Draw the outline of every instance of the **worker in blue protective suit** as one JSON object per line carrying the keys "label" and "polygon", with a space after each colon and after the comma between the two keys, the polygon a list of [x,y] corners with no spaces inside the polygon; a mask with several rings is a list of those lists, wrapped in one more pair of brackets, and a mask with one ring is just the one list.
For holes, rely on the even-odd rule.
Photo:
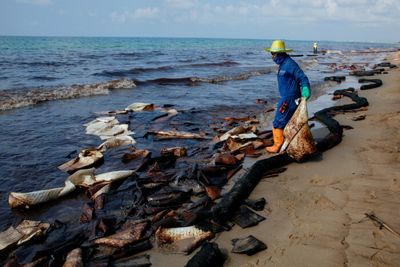
{"label": "worker in blue protective suit", "polygon": [[311,94],[309,81],[307,77],[298,65],[287,53],[293,51],[290,49],[286,49],[284,41],[280,40],[276,40],[272,43],[271,48],[265,48],[266,52],[271,52],[272,58],[275,63],[279,65],[279,68],[277,76],[278,82],[278,86],[280,97],[277,107],[273,124],[273,137],[274,143],[272,146],[266,147],[266,150],[271,153],[278,153],[284,141],[283,130],[293,115],[297,107],[296,99],[299,99],[302,95],[306,100],[309,99]]}

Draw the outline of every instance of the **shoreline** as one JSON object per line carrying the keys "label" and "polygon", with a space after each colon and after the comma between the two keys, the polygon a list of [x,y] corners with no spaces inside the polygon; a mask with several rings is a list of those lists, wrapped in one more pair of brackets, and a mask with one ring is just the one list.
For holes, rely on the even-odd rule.
{"label": "shoreline", "polygon": [[[365,174],[361,165],[364,158],[357,160],[357,155],[353,157],[353,150],[363,153],[369,149],[358,151],[359,144],[357,126],[365,122],[369,132],[372,125],[368,124],[369,114],[365,121],[354,122],[350,119],[360,113],[367,113],[371,110],[376,111],[373,105],[378,103],[380,108],[385,105],[375,101],[377,96],[385,98],[379,92],[395,81],[397,70],[390,70],[389,75],[379,75],[375,77],[384,79],[384,87],[367,91],[359,91],[362,97],[365,93],[370,105],[368,111],[339,115],[335,117],[341,124],[354,126],[354,130],[348,130],[344,132],[343,144],[350,132],[352,137],[351,141],[347,141],[345,146],[342,144],[324,153],[320,159],[316,159],[300,164],[293,164],[287,171],[275,178],[263,179],[251,195],[251,198],[265,197],[269,203],[261,214],[268,219],[254,228],[240,229],[237,225],[230,231],[219,234],[215,240],[226,253],[231,247],[230,241],[234,238],[240,238],[252,234],[267,244],[269,248],[251,257],[229,253],[229,259],[224,266],[253,266],[276,265],[299,265],[298,258],[307,260],[317,253],[322,253],[321,261],[315,261],[311,265],[326,265],[325,259],[332,257],[329,261],[335,266],[340,265],[340,262],[347,263],[346,251],[336,252],[346,247],[351,247],[352,239],[337,239],[336,234],[340,237],[350,234],[350,230],[346,227],[354,223],[348,214],[343,215],[343,202],[348,201],[349,195],[343,196],[349,179],[343,182],[337,175],[335,164],[343,165],[347,168],[340,169],[339,175],[348,175],[354,166],[361,176]],[[174,254],[164,254],[154,250],[146,252],[151,255],[152,263],[157,267],[161,262],[170,261],[183,266],[195,253],[181,257]],[[309,116],[315,111],[327,106],[327,102],[334,103],[330,98],[329,91],[333,91],[337,87],[349,87],[339,84],[330,88],[309,105]],[[247,159],[244,164],[244,169],[238,175],[242,174],[255,160]],[[335,224],[331,227],[330,223],[320,219],[325,217],[333,220]],[[395,220],[391,219],[387,222],[396,229]],[[326,171],[328,174],[330,183],[324,181]],[[324,230],[326,225],[330,225],[326,234]],[[399,99],[393,97],[391,101],[395,102]],[[393,94],[398,97],[395,87]],[[376,117],[374,122],[378,122],[380,117]],[[394,185],[400,190],[398,182]],[[396,132],[391,136],[396,138]],[[377,197],[375,192],[372,197]],[[382,217],[386,222],[386,216]],[[336,261],[340,258],[345,260]],[[344,231],[342,225],[346,226]],[[337,104],[341,104],[342,99]],[[310,265],[308,261],[306,265]]]}
{"label": "shoreline", "polygon": [[[336,115],[335,119],[342,125],[351,125],[354,129],[344,130],[342,143],[324,153],[320,158],[301,163],[291,163],[286,171],[273,178],[263,178],[250,195],[250,199],[266,198],[267,204],[262,212],[257,212],[267,219],[256,226],[244,229],[236,225],[229,231],[220,233],[212,241],[217,243],[222,251],[229,255],[224,265],[231,267],[280,266],[395,266],[400,259],[400,239],[385,229],[380,229],[364,214],[372,212],[395,230],[400,231],[400,225],[398,221],[400,198],[395,196],[400,192],[400,173],[398,152],[400,145],[399,140],[394,140],[394,147],[390,148],[390,140],[382,134],[382,124],[389,124],[392,140],[398,138],[400,123],[398,117],[400,110],[396,105],[400,98],[399,77],[400,69],[396,68],[387,73],[373,76],[383,80],[383,86],[375,89],[363,91],[357,90],[360,96],[366,97],[370,104],[367,110]],[[252,235],[264,242],[269,248],[252,256],[230,253],[232,239],[245,237]],[[346,82],[333,87],[315,100],[309,103],[309,117],[315,111],[328,106],[346,104],[347,99],[332,101],[330,93],[339,88],[347,88]],[[149,252],[154,266],[167,262],[174,263],[178,266],[184,266],[195,252],[188,256],[172,254],[164,254],[156,249]],[[269,155],[264,155],[257,159],[248,159],[244,164],[244,169],[248,168],[258,160]],[[399,66],[400,51],[388,60]],[[361,121],[350,120],[359,114],[366,114],[366,119]],[[384,145],[383,151],[376,152],[379,143]],[[241,170],[236,176],[241,176],[245,170]],[[358,80],[350,78],[350,84]]]}
{"label": "shoreline", "polygon": [[[149,63],[145,62],[138,66],[133,64],[131,69],[124,65],[113,67],[108,66],[91,71],[85,70],[82,75],[87,78],[79,79],[70,75],[67,70],[61,77],[55,70],[69,65],[72,69],[82,64],[63,60],[58,61],[49,57],[44,61],[39,61],[28,57],[26,61],[20,61],[13,62],[7,59],[6,61],[10,68],[21,69],[28,69],[35,68],[36,74],[17,74],[13,72],[0,78],[3,83],[0,93],[0,115],[8,111],[52,101],[74,99],[91,96],[98,96],[107,95],[119,89],[126,89],[130,90],[145,84],[164,85],[181,85],[222,84],[233,81],[241,81],[275,72],[276,65],[263,54],[263,61],[256,61],[256,65],[248,65],[248,59],[242,62],[242,58],[233,60],[224,58],[216,62],[209,59],[200,58],[200,64],[190,63],[195,61],[176,61],[180,64],[145,65]],[[350,64],[365,65],[364,58],[369,58],[367,62],[372,63],[371,55],[379,62],[383,55],[398,50],[398,44],[382,44],[379,48],[379,43],[373,44],[354,42],[363,46],[351,49],[339,46],[338,50],[332,50],[327,40],[321,43],[327,42],[327,48],[320,51],[319,56],[324,56],[325,59],[330,58],[335,62],[335,56],[346,56]],[[175,77],[167,75],[156,75],[152,76],[152,72],[171,70],[178,72],[186,68],[193,68],[194,73],[203,71],[201,67],[219,67],[235,65],[240,67],[242,63],[246,69],[236,72],[231,75],[222,72],[217,75],[213,73],[192,76],[184,75]],[[319,76],[329,75],[322,66],[332,64],[328,62],[314,62],[315,54],[309,54],[301,45],[302,41],[291,41],[299,42],[301,57],[296,59],[306,71],[309,66],[311,71],[314,68],[307,65],[321,64]],[[135,53],[128,52],[114,53],[110,51],[111,60],[119,60],[121,55],[135,57]],[[106,57],[104,55],[92,54],[88,53],[84,58],[93,59]],[[87,67],[98,66],[98,62],[89,62]],[[324,81],[316,79],[318,82],[317,87],[324,86]],[[161,51],[153,51],[157,56]],[[255,55],[254,51],[248,55]],[[7,49],[13,49],[12,45]],[[353,56],[355,60],[350,60]],[[21,75],[25,78],[20,79]]]}
{"label": "shoreline", "polygon": [[[380,218],[394,229],[400,232],[400,224],[398,220],[400,214],[399,205],[400,180],[399,155],[400,142],[398,138],[400,124],[399,117],[400,109],[398,105],[400,97],[400,68],[388,71],[390,73],[373,76],[383,80],[383,86],[372,90],[359,91],[359,95],[367,98],[370,104],[367,111],[335,115],[340,124],[354,126],[353,130],[345,130],[342,142],[337,146],[325,152],[319,160],[312,160],[301,164],[293,163],[285,172],[274,178],[264,178],[251,194],[250,198],[266,197],[268,204],[261,215],[267,217],[265,221],[250,229],[241,229],[236,225],[232,231],[224,233],[218,242],[221,247],[230,247],[229,240],[251,234],[257,237],[268,245],[268,249],[251,257],[229,253],[230,258],[225,266],[343,266],[351,265],[362,266],[395,266],[400,260],[400,239],[385,229],[379,229],[364,213],[374,212],[376,216]],[[351,118],[361,114],[366,114],[366,120],[352,122]],[[399,66],[399,51],[388,60]],[[338,100],[337,105],[343,104],[344,100]]]}

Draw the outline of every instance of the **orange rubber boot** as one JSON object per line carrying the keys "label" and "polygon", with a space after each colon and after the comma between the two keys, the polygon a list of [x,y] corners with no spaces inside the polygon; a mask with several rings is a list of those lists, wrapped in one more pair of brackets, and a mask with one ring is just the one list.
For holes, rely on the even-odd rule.
{"label": "orange rubber boot", "polygon": [[283,129],[274,128],[272,129],[273,135],[274,145],[272,146],[266,147],[266,150],[271,153],[275,153],[279,152],[280,149],[284,141],[283,130]]}

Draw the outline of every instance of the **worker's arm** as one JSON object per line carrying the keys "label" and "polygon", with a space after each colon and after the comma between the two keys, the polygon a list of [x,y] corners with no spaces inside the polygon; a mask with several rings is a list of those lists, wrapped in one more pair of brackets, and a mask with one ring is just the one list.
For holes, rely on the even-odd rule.
{"label": "worker's arm", "polygon": [[301,92],[302,97],[306,98],[307,101],[310,98],[311,94],[310,84],[308,78],[297,64],[296,65],[294,68],[294,70],[293,74],[298,84],[300,84]]}
{"label": "worker's arm", "polygon": [[310,88],[307,86],[303,86],[302,88],[301,95],[302,93],[302,97],[303,97],[307,100],[310,98],[311,94]]}

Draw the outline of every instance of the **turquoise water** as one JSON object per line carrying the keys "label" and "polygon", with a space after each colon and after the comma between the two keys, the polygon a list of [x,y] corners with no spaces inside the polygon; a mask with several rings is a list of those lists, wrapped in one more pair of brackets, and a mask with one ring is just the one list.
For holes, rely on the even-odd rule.
{"label": "turquoise water", "polygon": [[[73,196],[60,203],[54,203],[29,211],[10,210],[6,200],[10,191],[24,192],[61,186],[68,175],[59,171],[56,167],[65,162],[68,154],[86,147],[99,145],[100,140],[94,136],[86,135],[83,125],[97,117],[95,112],[122,109],[134,102],[149,102],[161,106],[168,104],[181,111],[183,115],[177,119],[199,124],[187,130],[198,131],[197,127],[208,131],[208,123],[226,116],[241,116],[260,113],[266,106],[274,103],[278,97],[276,89],[276,67],[269,54],[262,49],[270,44],[271,40],[203,39],[175,38],[109,38],[53,37],[1,37],[0,39],[0,111],[0,165],[0,230],[21,218],[42,219],[58,217],[74,211],[79,213],[84,199],[80,196]],[[385,55],[382,51],[397,49],[394,44],[319,42],[319,47],[323,54],[311,55],[313,41],[287,41],[287,47],[295,49],[292,54],[303,55],[295,58],[309,76],[314,92],[325,90],[328,85],[322,81],[330,63],[346,64],[376,62],[382,61]],[[129,118],[139,147],[151,146],[153,141],[143,138],[145,120],[140,118]],[[82,85],[90,85],[97,88],[112,80],[121,85],[122,89],[99,92],[104,95],[91,95]],[[103,171],[116,170],[125,166],[115,165],[103,166]],[[137,86],[122,86],[126,80],[135,82]],[[258,98],[264,100],[266,105],[255,104]],[[348,70],[338,70],[336,74],[347,74]],[[67,97],[70,90],[78,92],[73,96]]]}
{"label": "turquoise water", "polygon": [[[111,79],[126,78],[140,80],[175,77],[200,76],[202,79],[230,73],[244,72],[250,68],[260,68],[273,65],[268,54],[262,49],[270,44],[271,40],[210,39],[178,38],[93,38],[71,37],[8,37],[2,36],[0,40],[0,90],[25,90],[38,87],[47,89],[59,86],[69,86],[75,84],[87,84],[106,81]],[[392,48],[394,44],[356,43],[330,42],[319,42],[319,48],[325,50],[339,50],[344,52],[354,50],[364,50],[372,48]],[[294,49],[296,54],[311,54],[313,41],[287,41],[287,46]],[[238,63],[229,65],[229,69],[217,68],[223,62]],[[218,65],[207,65],[213,63]]]}

